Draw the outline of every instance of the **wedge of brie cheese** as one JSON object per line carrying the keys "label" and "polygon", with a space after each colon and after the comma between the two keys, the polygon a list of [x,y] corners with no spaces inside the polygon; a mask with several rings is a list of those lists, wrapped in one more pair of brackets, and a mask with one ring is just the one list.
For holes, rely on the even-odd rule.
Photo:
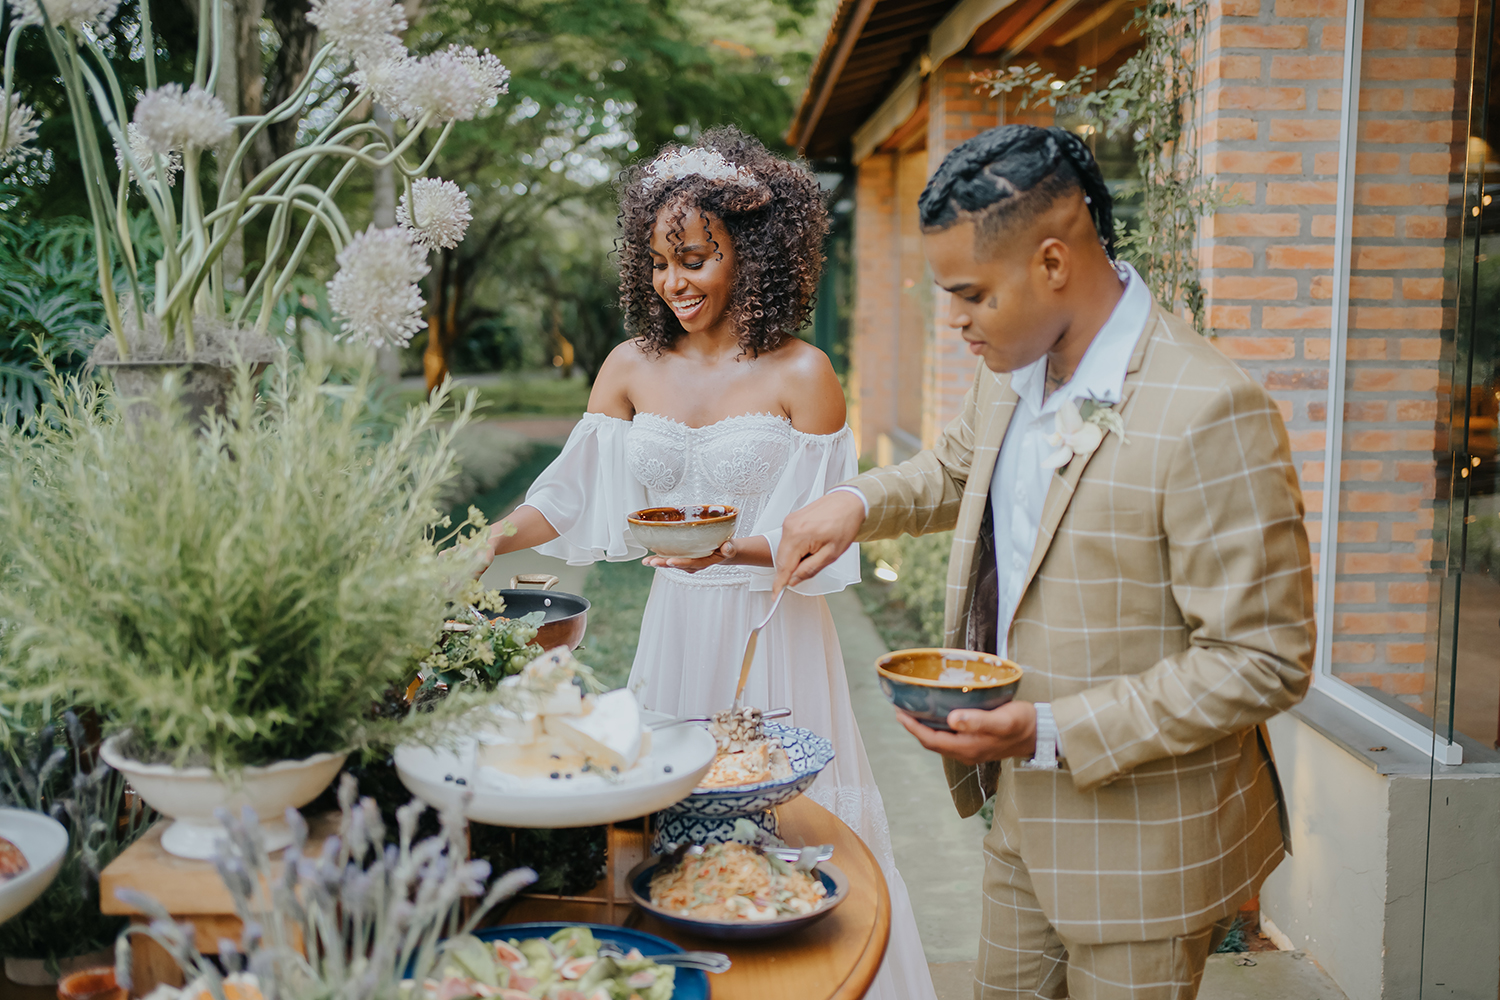
{"label": "wedge of brie cheese", "polygon": [[633,693],[626,689],[618,689],[591,698],[592,708],[584,715],[549,715],[543,720],[546,733],[558,737],[595,764],[625,770],[634,765],[642,753],[643,729],[639,706]]}

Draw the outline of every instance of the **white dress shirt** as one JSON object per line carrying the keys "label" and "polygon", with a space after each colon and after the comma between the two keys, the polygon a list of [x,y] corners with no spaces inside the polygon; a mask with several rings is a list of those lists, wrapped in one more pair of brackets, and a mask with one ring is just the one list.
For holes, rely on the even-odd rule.
{"label": "white dress shirt", "polygon": [[1064,399],[1120,402],[1129,361],[1151,310],[1151,296],[1142,278],[1128,263],[1115,263],[1125,288],[1109,317],[1093,339],[1069,381],[1049,396],[1045,396],[1046,356],[1012,373],[1011,385],[1019,397],[999,452],[991,481],[990,498],[994,526],[998,592],[997,655],[1007,657],[1009,628],[1022,595],[1021,589],[1038,538],[1041,516],[1051,479],[1059,470],[1044,468],[1042,463],[1055,449],[1046,438],[1056,431],[1056,413]]}

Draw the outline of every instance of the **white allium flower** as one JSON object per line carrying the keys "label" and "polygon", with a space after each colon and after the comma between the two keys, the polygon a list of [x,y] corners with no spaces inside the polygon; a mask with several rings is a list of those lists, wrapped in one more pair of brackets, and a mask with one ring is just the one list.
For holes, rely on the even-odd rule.
{"label": "white allium flower", "polygon": [[0,134],[0,164],[25,155],[24,145],[36,138],[38,129],[34,110],[28,105],[21,103],[18,95],[12,93],[5,105],[0,105],[0,126],[4,127]]}
{"label": "white allium flower", "polygon": [[486,107],[493,105],[500,95],[507,93],[511,72],[487,49],[480,53],[470,46],[461,47],[454,45],[448,50],[455,54],[481,88],[484,94],[480,105]]}
{"label": "white allium flower", "polygon": [[383,52],[376,50],[367,51],[359,59],[356,71],[349,76],[357,90],[368,90],[372,98],[397,117],[406,117],[405,94],[407,80],[413,61],[399,41],[394,47]]}
{"label": "white allium flower", "polygon": [[454,248],[462,240],[472,217],[469,196],[454,183],[437,178],[421,178],[414,182],[409,193],[403,195],[396,212],[398,224],[408,231],[413,241],[429,250]]}
{"label": "white allium flower", "polygon": [[416,283],[429,272],[425,251],[413,244],[408,232],[398,227],[379,229],[372,224],[365,232],[357,234],[336,257],[340,269],[328,284],[330,307],[340,317],[343,337],[376,345],[403,346],[425,325],[421,313],[425,302]]}
{"label": "white allium flower", "polygon": [[102,24],[114,17],[119,5],[119,0],[39,0],[11,0],[11,6],[18,20],[24,23],[43,23],[42,10],[44,4],[47,17],[54,26],[68,26],[78,28],[86,24]]}
{"label": "white allium flower", "polygon": [[359,60],[365,53],[387,49],[391,41],[400,42],[393,36],[407,29],[407,20],[403,6],[391,0],[313,0],[306,18],[319,28],[326,40],[334,43],[337,51],[347,58]]}
{"label": "white allium flower", "polygon": [[405,70],[400,103],[401,112],[408,118],[416,118],[431,110],[439,120],[470,120],[483,107],[489,106],[508,89],[509,72],[498,59],[487,51],[480,53],[470,46],[451,45],[448,49],[433,53],[412,62]]}
{"label": "white allium flower", "polygon": [[229,138],[233,131],[226,108],[216,96],[195,85],[185,92],[179,84],[172,83],[146,91],[137,104],[133,116],[145,146],[153,151],[164,155],[183,147],[212,147]]}
{"label": "white allium flower", "polygon": [[[148,180],[154,176],[155,168],[152,151],[138,125],[132,122],[127,125],[127,140],[132,154],[141,171]],[[166,183],[170,186],[175,184],[175,175],[182,169],[182,158],[178,152],[174,151],[162,157],[166,175]],[[125,157],[117,142],[115,156],[117,165],[122,171],[126,169]],[[132,172],[132,181],[139,185],[143,179]]]}

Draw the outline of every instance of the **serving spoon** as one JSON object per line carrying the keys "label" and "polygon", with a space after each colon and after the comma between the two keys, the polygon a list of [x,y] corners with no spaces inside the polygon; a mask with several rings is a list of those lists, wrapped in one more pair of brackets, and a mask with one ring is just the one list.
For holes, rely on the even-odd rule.
{"label": "serving spoon", "polygon": [[784,587],[777,595],[766,615],[757,625],[753,627],[747,640],[736,692],[732,707],[733,712],[738,712],[742,706],[744,692],[760,633],[774,615],[786,592]]}
{"label": "serving spoon", "polygon": [[[696,969],[711,973],[722,973],[728,971],[731,966],[731,961],[727,955],[719,952],[697,951],[682,952],[642,956],[659,965],[663,965]],[[598,941],[598,952],[600,956],[617,959],[626,958],[626,952],[613,941]]]}

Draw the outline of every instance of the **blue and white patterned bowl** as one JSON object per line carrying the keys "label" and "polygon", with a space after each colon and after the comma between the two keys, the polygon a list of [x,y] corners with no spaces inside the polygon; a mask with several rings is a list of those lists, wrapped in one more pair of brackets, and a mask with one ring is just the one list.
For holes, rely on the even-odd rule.
{"label": "blue and white patterned bowl", "polygon": [[752,784],[716,789],[697,789],[685,799],[655,815],[652,854],[663,854],[667,844],[689,843],[696,844],[720,843],[731,839],[736,818],[746,818],[774,836],[781,836],[774,808],[799,796],[835,757],[831,740],[804,729],[767,721],[764,726],[767,737],[780,740],[792,770],[791,777]]}

